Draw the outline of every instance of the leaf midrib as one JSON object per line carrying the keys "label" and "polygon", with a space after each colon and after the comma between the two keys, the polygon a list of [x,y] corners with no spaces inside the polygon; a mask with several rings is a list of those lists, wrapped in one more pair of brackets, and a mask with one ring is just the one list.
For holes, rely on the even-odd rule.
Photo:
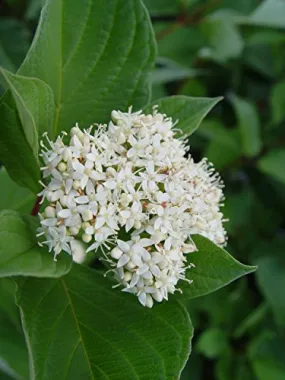
{"label": "leaf midrib", "polygon": [[68,300],[69,304],[75,323],[76,328],[78,332],[80,340],[82,343],[82,345],[87,362],[90,372],[92,379],[95,380],[90,361],[88,355],[81,332],[76,315],[72,300],[69,294],[69,292],[63,279],[60,279],[59,281],[62,286]]}
{"label": "leaf midrib", "polygon": [[53,134],[52,138],[55,138],[57,134],[57,126],[59,118],[61,106],[62,92],[63,72],[61,68],[62,68],[62,38],[63,10],[63,0],[60,0],[60,36],[59,41],[60,39],[59,58],[59,65],[60,69],[59,70],[58,91],[58,95],[56,103],[56,110],[55,117],[54,121]]}

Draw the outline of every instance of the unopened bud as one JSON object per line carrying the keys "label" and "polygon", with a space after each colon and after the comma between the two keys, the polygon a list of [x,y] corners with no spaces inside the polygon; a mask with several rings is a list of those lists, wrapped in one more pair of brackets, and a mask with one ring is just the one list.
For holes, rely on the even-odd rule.
{"label": "unopened bud", "polygon": [[54,218],[56,216],[55,209],[53,207],[49,206],[48,205],[45,209],[45,216],[48,218]]}
{"label": "unopened bud", "polygon": [[92,240],[92,236],[91,235],[83,234],[82,237],[82,241],[86,243],[88,243]]}
{"label": "unopened bud", "polygon": [[65,162],[60,162],[57,167],[60,172],[65,172],[67,168],[67,167]]}

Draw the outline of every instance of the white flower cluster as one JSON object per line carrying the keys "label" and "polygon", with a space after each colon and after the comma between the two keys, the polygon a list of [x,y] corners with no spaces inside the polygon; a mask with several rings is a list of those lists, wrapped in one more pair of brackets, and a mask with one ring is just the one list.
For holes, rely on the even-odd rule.
{"label": "white flower cluster", "polygon": [[186,264],[186,254],[197,250],[191,238],[191,234],[201,234],[219,245],[225,245],[226,235],[223,226],[223,215],[220,211],[220,203],[223,198],[219,177],[205,160],[195,164],[191,157],[187,158],[183,140],[175,138],[176,132],[172,120],[154,109],[152,114],[112,111],[112,120],[108,125],[98,125],[93,134],[91,126],[88,130],[81,131],[77,125],[71,129],[69,145],[65,145],[63,141],[64,135],[51,142],[46,135],[49,147],[45,147],[42,142],[43,175],[48,181],[40,195],[50,203],[41,215],[41,226],[39,235],[45,235],[46,239],[42,244],[46,244],[56,257],[63,250],[71,254],[74,241],[81,240],[88,245],[87,252],[100,248],[104,259],[125,291],[136,294],[142,305],[152,307],[154,299],[158,302],[168,298],[168,293],[174,293],[179,280],[186,280],[185,272],[192,264]]}

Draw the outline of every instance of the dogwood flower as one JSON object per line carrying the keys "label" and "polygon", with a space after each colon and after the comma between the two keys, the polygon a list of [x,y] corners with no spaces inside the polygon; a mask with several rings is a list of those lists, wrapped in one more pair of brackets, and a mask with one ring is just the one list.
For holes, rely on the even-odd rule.
{"label": "dogwood flower", "polygon": [[171,118],[159,113],[155,107],[152,114],[144,114],[140,111],[135,113],[129,112],[112,111],[111,120],[108,125],[98,125],[93,133],[93,127],[82,131],[77,124],[71,129],[69,142],[65,143],[66,135],[62,134],[53,143],[46,135],[47,147],[42,141],[43,176],[45,183],[41,182],[44,188],[40,194],[48,204],[40,216],[41,225],[39,232],[40,244],[46,244],[55,257],[63,250],[74,256],[74,260],[81,261],[83,245],[86,253],[100,249],[103,261],[113,273],[123,291],[136,295],[140,303],[147,307],[152,307],[154,302],[160,302],[179,289],[179,281],[191,282],[191,271],[186,277],[186,272],[193,266],[189,261],[189,254],[197,249],[191,238],[192,234],[201,234],[222,247],[226,242],[226,233],[223,226],[224,219],[220,209],[223,199],[222,184],[219,177],[206,159],[196,163],[186,150],[183,140],[176,137],[179,132]]}

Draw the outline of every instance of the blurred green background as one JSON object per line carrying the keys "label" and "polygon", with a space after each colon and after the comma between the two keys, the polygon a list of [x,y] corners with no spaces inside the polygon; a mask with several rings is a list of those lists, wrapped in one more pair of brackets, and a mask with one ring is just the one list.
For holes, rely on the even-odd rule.
{"label": "blurred green background", "polygon": [[[226,198],[224,211],[229,220],[227,227],[229,237],[228,250],[238,259],[245,263],[258,265],[258,271],[211,295],[189,302],[188,306],[195,328],[192,355],[182,374],[182,380],[285,380],[285,180],[285,0],[144,0],[151,16],[158,43],[158,55],[156,67],[153,73],[153,100],[167,95],[180,94],[191,96],[223,96],[224,100],[213,110],[196,133],[189,140],[192,155],[197,160],[206,155],[214,164],[224,180]],[[16,72],[29,47],[36,28],[43,0],[0,0],[0,65],[12,71]],[[14,208],[21,211],[30,211],[34,200],[27,190],[16,188],[3,170],[0,174],[0,183],[3,189],[0,207],[21,199]],[[8,300],[1,298],[1,323],[0,333],[0,379],[17,378],[2,365],[1,339],[5,339],[5,331],[18,325],[18,318]],[[9,280],[0,282],[0,294],[7,294]],[[15,355],[26,359],[26,353],[12,345]]]}

